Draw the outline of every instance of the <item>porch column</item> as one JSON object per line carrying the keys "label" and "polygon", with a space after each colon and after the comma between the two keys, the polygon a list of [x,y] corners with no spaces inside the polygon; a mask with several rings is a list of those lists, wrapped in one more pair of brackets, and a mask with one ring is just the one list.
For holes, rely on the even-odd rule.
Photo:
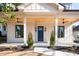
{"label": "porch column", "polygon": [[24,45],[27,46],[27,19],[25,15],[24,20]]}
{"label": "porch column", "polygon": [[55,41],[56,41],[55,45],[57,45],[57,44],[58,38],[57,40],[58,36],[57,38],[58,34],[58,18],[56,18],[55,21]]}

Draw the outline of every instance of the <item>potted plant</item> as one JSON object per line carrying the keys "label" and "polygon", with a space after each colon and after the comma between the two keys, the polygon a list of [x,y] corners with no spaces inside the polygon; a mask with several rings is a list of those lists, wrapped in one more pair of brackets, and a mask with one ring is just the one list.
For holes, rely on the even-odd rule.
{"label": "potted plant", "polygon": [[50,39],[50,47],[53,48],[55,44],[55,33],[52,31]]}
{"label": "potted plant", "polygon": [[33,40],[32,33],[30,31],[28,35],[28,41],[27,39],[28,46],[29,48],[33,48]]}

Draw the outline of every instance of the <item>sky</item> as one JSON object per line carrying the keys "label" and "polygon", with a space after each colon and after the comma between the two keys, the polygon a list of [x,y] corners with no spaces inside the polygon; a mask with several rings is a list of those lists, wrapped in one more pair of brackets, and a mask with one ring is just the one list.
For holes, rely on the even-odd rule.
{"label": "sky", "polygon": [[72,3],[71,9],[75,9],[79,10],[79,3]]}
{"label": "sky", "polygon": [[[79,10],[79,3],[72,3],[72,4],[71,8],[77,10]],[[79,24],[79,22],[74,23],[75,26],[78,26]]]}

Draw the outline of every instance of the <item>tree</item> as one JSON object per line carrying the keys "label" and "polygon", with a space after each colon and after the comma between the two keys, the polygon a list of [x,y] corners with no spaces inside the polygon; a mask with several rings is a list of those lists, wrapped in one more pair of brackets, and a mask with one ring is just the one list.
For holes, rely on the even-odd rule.
{"label": "tree", "polygon": [[55,44],[55,33],[53,32],[51,33],[50,42],[50,47],[52,47],[53,48]]}
{"label": "tree", "polygon": [[18,11],[18,6],[22,4],[23,3],[12,3],[15,7],[15,11]]}
{"label": "tree", "polygon": [[13,9],[11,5],[10,7],[10,3],[1,3],[0,6],[0,10],[3,12],[9,12]]}
{"label": "tree", "polygon": [[[0,23],[2,23],[6,22],[4,20],[4,19],[7,20],[12,19],[16,17],[16,13],[15,15],[14,10],[12,6],[11,5],[13,4],[15,7],[15,11],[18,10],[18,7],[21,3],[0,3],[0,9],[1,13],[0,14],[2,13],[5,17],[6,18],[2,17],[4,18],[0,18]],[[3,21],[4,21],[4,22],[3,22]]]}
{"label": "tree", "polygon": [[27,44],[28,42],[28,47],[31,48],[33,47],[33,39],[32,34],[33,33],[29,32],[28,37]]}

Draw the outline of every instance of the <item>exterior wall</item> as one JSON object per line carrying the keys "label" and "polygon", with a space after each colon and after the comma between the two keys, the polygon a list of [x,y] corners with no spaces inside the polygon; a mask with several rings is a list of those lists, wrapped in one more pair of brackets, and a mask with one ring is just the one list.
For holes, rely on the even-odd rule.
{"label": "exterior wall", "polygon": [[31,32],[33,37],[33,41],[35,41],[35,23],[33,22],[29,22],[28,21],[27,26],[28,33]]}
{"label": "exterior wall", "polygon": [[[23,39],[25,38],[15,38],[15,25],[23,25],[23,23],[8,23],[7,26],[7,42],[14,42],[12,43],[16,42],[20,42],[18,43],[22,42],[23,44]],[[31,32],[33,36],[33,39],[35,39],[34,28],[34,23],[32,22],[27,22],[27,26],[28,32],[27,30],[28,33]]]}
{"label": "exterior wall", "polygon": [[67,24],[63,26],[65,26],[65,37],[63,38],[58,38],[57,41],[58,42],[57,46],[63,46],[70,47],[74,45],[73,39],[74,40],[72,28],[72,24]]}
{"label": "exterior wall", "polygon": [[7,42],[15,43],[18,42],[23,42],[23,38],[15,38],[15,25],[17,24],[13,23],[8,23],[7,26]]}

